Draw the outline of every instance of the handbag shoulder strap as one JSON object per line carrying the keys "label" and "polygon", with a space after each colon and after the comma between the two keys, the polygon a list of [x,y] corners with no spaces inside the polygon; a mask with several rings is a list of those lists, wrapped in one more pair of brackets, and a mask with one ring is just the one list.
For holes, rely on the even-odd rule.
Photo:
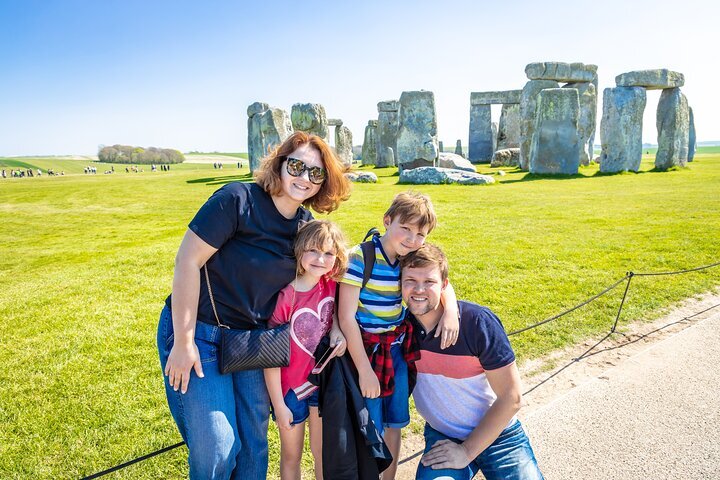
{"label": "handbag shoulder strap", "polygon": [[[219,327],[229,329],[230,327],[221,323],[218,315],[209,279],[207,264],[204,264],[203,268],[209,296],[211,304],[216,321]],[[288,322],[290,321],[294,312],[295,296],[297,284],[297,273],[293,287],[293,296],[292,296],[290,313],[288,318]]]}
{"label": "handbag shoulder strap", "polygon": [[208,268],[206,263],[203,267],[207,286],[210,300],[214,315],[217,323],[219,327],[224,328],[229,328],[228,326],[223,324],[220,322],[213,296],[209,279]]}

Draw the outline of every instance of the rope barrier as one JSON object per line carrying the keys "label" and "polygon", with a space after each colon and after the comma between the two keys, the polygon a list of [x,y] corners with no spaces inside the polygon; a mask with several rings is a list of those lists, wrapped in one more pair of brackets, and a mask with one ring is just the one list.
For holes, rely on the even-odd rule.
{"label": "rope barrier", "polygon": [[627,274],[626,276],[622,278],[599,293],[583,302],[559,314],[539,322],[507,334],[509,337],[537,327],[550,322],[570,313],[602,296],[615,288],[628,278]]}
{"label": "rope barrier", "polygon": [[[694,268],[670,272],[657,272],[641,273],[627,272],[625,276],[595,295],[575,306],[559,314],[515,331],[508,333],[508,337],[522,333],[558,319],[588,304],[619,286],[622,282],[627,281],[626,287],[612,328],[608,334],[584,353],[552,374],[547,378],[524,393],[528,394],[551,379],[570,366],[586,357],[589,353],[613,334],[616,330],[629,289],[632,277],[647,276],[676,275],[694,272],[720,266],[720,261],[712,264]],[[185,445],[185,441],[169,446],[118,465],[103,471],[82,478],[81,480],[90,480],[95,479],[179,447]],[[399,465],[405,463],[422,454],[423,449],[398,462]],[[714,306],[687,318],[691,318],[716,306]]]}
{"label": "rope barrier", "polygon": [[183,445],[185,445],[185,442],[179,442],[179,443],[166,447],[154,452],[142,456],[126,462],[103,471],[99,472],[83,478],[80,480],[91,480],[108,474],[145,460],[157,455],[161,454],[174,449]]}
{"label": "rope barrier", "polygon": [[685,270],[670,272],[641,273],[634,273],[635,276],[650,276],[671,275],[675,275],[693,272],[711,268],[720,265],[720,261],[712,264]]}

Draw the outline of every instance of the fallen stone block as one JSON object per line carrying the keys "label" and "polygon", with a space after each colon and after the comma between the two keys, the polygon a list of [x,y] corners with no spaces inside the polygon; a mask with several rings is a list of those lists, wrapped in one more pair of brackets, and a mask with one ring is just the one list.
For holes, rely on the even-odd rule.
{"label": "fallen stone block", "polygon": [[459,170],[435,167],[420,167],[414,169],[401,171],[399,182],[403,184],[448,184],[453,183],[469,185],[478,185],[494,183],[495,179],[491,176]]}
{"label": "fallen stone block", "polygon": [[474,165],[470,161],[459,155],[453,153],[447,152],[440,152],[438,159],[438,166],[442,168],[455,169],[466,171],[475,172],[476,170]]}
{"label": "fallen stone block", "polygon": [[508,148],[497,150],[494,154],[491,163],[491,167],[508,166],[519,166],[520,150],[519,148]]}
{"label": "fallen stone block", "polygon": [[377,175],[372,172],[349,172],[344,174],[351,182],[362,183],[377,183]]}

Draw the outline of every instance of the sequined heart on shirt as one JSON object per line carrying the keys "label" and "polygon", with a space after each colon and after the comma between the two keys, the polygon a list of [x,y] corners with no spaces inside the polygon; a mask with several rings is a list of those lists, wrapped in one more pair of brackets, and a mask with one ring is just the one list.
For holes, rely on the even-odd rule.
{"label": "sequined heart on shirt", "polygon": [[326,297],[318,304],[318,311],[306,307],[298,310],[293,316],[291,322],[291,335],[297,344],[307,353],[312,356],[320,340],[329,330],[332,324],[332,318],[334,307],[334,297]]}

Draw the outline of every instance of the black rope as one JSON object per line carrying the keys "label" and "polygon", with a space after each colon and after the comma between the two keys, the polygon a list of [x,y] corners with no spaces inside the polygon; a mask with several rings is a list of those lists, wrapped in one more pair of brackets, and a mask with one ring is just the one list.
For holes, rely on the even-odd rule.
{"label": "black rope", "polygon": [[534,324],[512,332],[508,333],[508,336],[512,336],[537,327],[549,322],[557,319],[576,310],[581,307],[591,302],[612,290],[628,278],[627,274],[626,276],[622,278],[596,295],[577,305],[559,314]]}
{"label": "black rope", "polygon": [[674,275],[681,274],[698,271],[718,266],[720,265],[720,261],[712,264],[685,270],[669,272],[645,273],[634,273],[635,276],[651,276],[670,275]]}
{"label": "black rope", "polygon": [[409,456],[403,459],[398,462],[398,466],[403,464],[423,454],[424,450],[420,450]]}
{"label": "black rope", "polygon": [[688,321],[706,312],[715,308],[720,307],[720,303],[711,306],[701,311],[664,325],[641,335],[640,335],[633,339],[623,343],[590,353],[586,352],[577,359],[584,359],[602,353],[614,350],[636,343],[644,339],[653,334],[675,325]]}
{"label": "black rope", "polygon": [[183,442],[179,442],[179,443],[163,448],[159,450],[143,456],[137,458],[124,463],[103,471],[99,472],[83,478],[80,480],[89,480],[101,477],[108,474],[124,468],[136,463],[143,461],[152,457],[166,452],[186,444]]}

